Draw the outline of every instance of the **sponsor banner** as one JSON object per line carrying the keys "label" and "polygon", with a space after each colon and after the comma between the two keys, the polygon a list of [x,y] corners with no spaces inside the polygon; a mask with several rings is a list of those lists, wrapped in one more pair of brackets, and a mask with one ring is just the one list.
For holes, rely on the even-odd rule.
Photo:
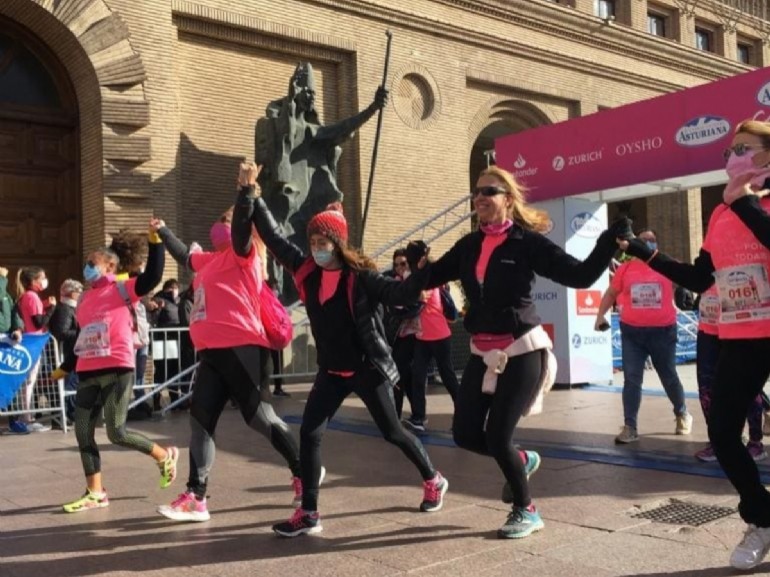
{"label": "sponsor banner", "polygon": [[[497,164],[511,171],[528,187],[530,200],[543,200],[720,170],[724,168],[723,150],[729,145],[736,124],[748,118],[770,120],[770,67],[642,101],[554,124],[540,127],[497,139],[495,147]],[[629,122],[634,118],[644,118],[644,122]]]}
{"label": "sponsor banner", "polygon": [[[695,362],[697,357],[696,349],[698,322],[698,313],[695,311],[679,311],[677,314],[677,331],[676,360],[677,364],[681,364],[691,362]],[[612,313],[611,320],[612,363],[614,368],[622,370],[622,341],[620,333],[620,328],[619,315]]]}
{"label": "sponsor banner", "polygon": [[38,360],[50,336],[49,334],[38,335],[30,334],[24,334],[21,344],[16,344],[5,336],[0,341],[0,409],[6,408],[14,398],[17,392],[26,379],[28,373]]}

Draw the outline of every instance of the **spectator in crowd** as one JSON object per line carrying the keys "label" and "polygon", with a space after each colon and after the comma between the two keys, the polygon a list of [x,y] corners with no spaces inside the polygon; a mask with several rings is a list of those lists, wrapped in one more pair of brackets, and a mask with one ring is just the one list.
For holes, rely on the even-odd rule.
{"label": "spectator in crowd", "polygon": [[[675,434],[680,435],[690,435],[692,426],[692,415],[687,411],[683,387],[676,371],[676,353],[677,329],[672,282],[661,274],[653,270],[641,259],[632,259],[619,267],[601,301],[595,323],[596,330],[602,330],[606,325],[605,315],[616,301],[619,309],[622,346],[622,361],[624,377],[623,395],[624,425],[615,439],[616,444],[626,444],[638,441],[637,419],[640,407],[645,364],[647,357],[651,358],[653,365],[672,404],[676,419]],[[649,228],[639,232],[638,238],[652,250],[657,250],[657,234]]]}
{"label": "spectator in crowd", "polygon": [[[164,383],[173,377],[181,371],[181,364],[179,336],[179,329],[181,325],[179,315],[179,283],[176,278],[165,280],[162,290],[155,294],[152,300],[157,307],[153,312],[148,315],[151,325],[161,330],[153,332],[153,348],[154,380],[156,384]],[[180,384],[175,384],[168,387],[170,402],[176,401],[180,395]]]}
{"label": "spectator in crowd", "polygon": [[454,402],[456,398],[459,385],[451,358],[451,330],[447,322],[456,320],[458,311],[449,292],[448,284],[422,292],[421,299],[424,305],[419,316],[419,326],[416,337],[412,367],[412,395],[410,399],[412,414],[404,423],[416,432],[425,432],[426,414],[426,390],[430,360],[434,359],[442,382]]}
{"label": "spectator in crowd", "polygon": [[[399,380],[394,389],[394,397],[398,418],[402,416],[404,396],[412,403],[412,366],[416,338],[414,337],[420,328],[420,313],[425,305],[421,300],[412,304],[404,306],[385,306],[384,322],[387,339],[392,348],[392,355],[399,374]],[[386,271],[383,275],[400,280],[404,280],[409,277],[411,273],[407,260],[405,247],[394,250],[392,261],[392,270]]]}
{"label": "spectator in crowd", "polygon": [[[50,332],[58,342],[62,355],[62,364],[67,365],[74,365],[74,349],[78,334],[78,329],[75,312],[80,297],[83,291],[83,284],[73,279],[66,279],[60,287],[60,299],[54,309],[49,324]],[[65,375],[56,371],[52,376],[56,381],[59,376],[65,379],[65,391],[76,391],[78,382],[77,374],[74,370]],[[74,421],[75,407],[74,395],[69,395],[65,401],[66,418],[70,421]]]}
{"label": "spectator in crowd", "polygon": [[[24,332],[31,334],[43,334],[48,331],[48,327],[56,302],[56,298],[50,295],[44,302],[39,295],[48,289],[48,281],[44,269],[34,266],[20,268],[17,274],[16,288],[18,296],[17,309],[24,325]],[[21,409],[27,412],[22,418],[30,432],[42,432],[49,431],[51,427],[35,421],[32,413],[34,390],[37,380],[41,364],[40,358],[30,370],[23,386],[23,393],[21,399]]]}
{"label": "spectator in crowd", "polygon": [[[17,343],[22,342],[22,335],[23,323],[14,304],[13,299],[7,291],[8,281],[8,269],[4,267],[0,267],[0,338],[7,337]],[[14,434],[28,434],[29,432],[25,424],[15,417],[9,417],[9,428],[8,432]]]}

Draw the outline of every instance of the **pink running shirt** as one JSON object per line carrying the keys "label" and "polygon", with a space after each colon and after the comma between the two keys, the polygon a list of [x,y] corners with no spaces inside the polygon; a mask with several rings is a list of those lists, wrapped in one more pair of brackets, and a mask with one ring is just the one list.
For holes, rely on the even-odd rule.
{"label": "pink running shirt", "polygon": [[342,269],[332,270],[321,269],[321,284],[319,290],[319,303],[322,305],[333,297],[338,288],[339,282],[341,277]]}
{"label": "pink running shirt", "polygon": [[[123,299],[113,278],[103,277],[96,281],[92,287],[84,292],[76,310],[76,319],[81,329],[74,349],[78,356],[76,368],[77,372],[90,371],[117,368],[135,368],[135,351],[133,337],[133,318],[127,304]],[[124,282],[132,304],[137,303],[140,299],[135,292],[136,278],[118,282]]]}
{"label": "pink running shirt", "polygon": [[428,291],[423,291],[424,296],[426,292],[428,297],[425,301],[425,305],[420,313],[420,322],[421,330],[417,332],[416,336],[417,340],[424,341],[435,341],[444,339],[451,336],[451,330],[443,313],[443,308],[440,295],[440,291],[437,287]]}
{"label": "pink running shirt", "polygon": [[708,290],[700,295],[699,308],[699,321],[698,330],[710,335],[717,336],[719,333],[718,325],[720,316],[720,303],[716,285],[712,285]]}
{"label": "pink running shirt", "polygon": [[500,234],[498,235],[485,235],[482,242],[481,252],[476,265],[476,277],[479,282],[483,284],[489,261],[494,250],[499,246],[508,238],[508,234]]}
{"label": "pink running shirt", "polygon": [[676,324],[676,311],[673,300],[673,286],[670,280],[653,270],[645,263],[638,259],[634,259],[621,265],[616,272],[611,281],[611,287],[619,293],[617,300],[622,323],[638,327],[662,327]]}
{"label": "pink running shirt", "polygon": [[259,315],[260,307],[258,294],[263,282],[261,260],[256,249],[252,244],[252,252],[245,258],[239,257],[231,248],[217,253],[207,252],[194,253],[190,255],[191,268],[197,273],[193,284],[194,300],[190,322],[190,336],[196,350],[219,349],[247,345],[270,346]]}
{"label": "pink running shirt", "polygon": [[32,290],[26,290],[19,299],[17,304],[20,315],[24,324],[24,332],[32,334],[42,334],[47,332],[47,328],[37,329],[32,319],[34,315],[43,315],[45,311],[42,301],[36,292]]}
{"label": "pink running shirt", "polygon": [[[713,212],[703,247],[710,254],[715,270],[714,274],[721,307],[718,328],[719,339],[746,339],[770,337],[770,253],[729,207],[721,205]],[[770,198],[766,197],[759,201],[764,210],[770,212]]]}

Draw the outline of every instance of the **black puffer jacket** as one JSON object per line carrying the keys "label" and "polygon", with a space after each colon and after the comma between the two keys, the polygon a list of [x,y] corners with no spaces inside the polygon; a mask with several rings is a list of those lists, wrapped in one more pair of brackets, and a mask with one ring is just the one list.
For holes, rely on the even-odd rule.
{"label": "black puffer jacket", "polygon": [[464,236],[445,254],[430,266],[429,288],[438,287],[452,280],[460,279],[469,304],[464,320],[465,329],[472,334],[479,333],[510,334],[517,338],[541,323],[531,293],[536,274],[568,287],[583,288],[591,286],[607,268],[618,246],[615,240],[616,229],[605,231],[599,236],[595,248],[583,262],[572,257],[542,234],[515,225],[507,231],[507,239],[491,253],[483,285],[477,281],[475,270],[481,251],[484,233],[477,231]]}
{"label": "black puffer jacket", "polygon": [[[410,304],[417,301],[427,279],[427,268],[415,272],[404,282],[388,278],[374,271],[362,271],[355,274],[353,284],[353,314],[358,337],[369,362],[393,385],[399,382],[399,375],[388,345],[382,320],[382,305],[393,306]],[[252,217],[257,230],[268,249],[281,264],[294,274],[303,266],[312,270],[315,266],[311,258],[295,245],[283,238],[278,231],[277,225],[263,200],[253,198],[248,188],[242,188],[234,208],[233,223],[248,215]]]}

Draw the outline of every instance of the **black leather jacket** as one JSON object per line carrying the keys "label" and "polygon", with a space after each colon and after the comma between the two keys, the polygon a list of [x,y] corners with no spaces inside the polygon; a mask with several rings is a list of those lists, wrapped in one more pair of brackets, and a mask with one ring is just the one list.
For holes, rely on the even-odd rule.
{"label": "black leather jacket", "polygon": [[[388,278],[375,271],[367,270],[356,272],[354,276],[352,309],[357,333],[367,358],[377,371],[393,385],[399,382],[399,375],[387,341],[382,319],[382,305],[391,306],[407,305],[416,302],[427,280],[427,267],[414,273],[404,282]],[[277,225],[262,198],[253,198],[250,188],[244,187],[239,194],[234,209],[233,222],[239,221],[247,215],[251,217],[260,236],[268,249],[278,261],[294,275],[310,259],[301,249],[281,236]],[[313,319],[311,318],[311,330],[313,327]]]}

